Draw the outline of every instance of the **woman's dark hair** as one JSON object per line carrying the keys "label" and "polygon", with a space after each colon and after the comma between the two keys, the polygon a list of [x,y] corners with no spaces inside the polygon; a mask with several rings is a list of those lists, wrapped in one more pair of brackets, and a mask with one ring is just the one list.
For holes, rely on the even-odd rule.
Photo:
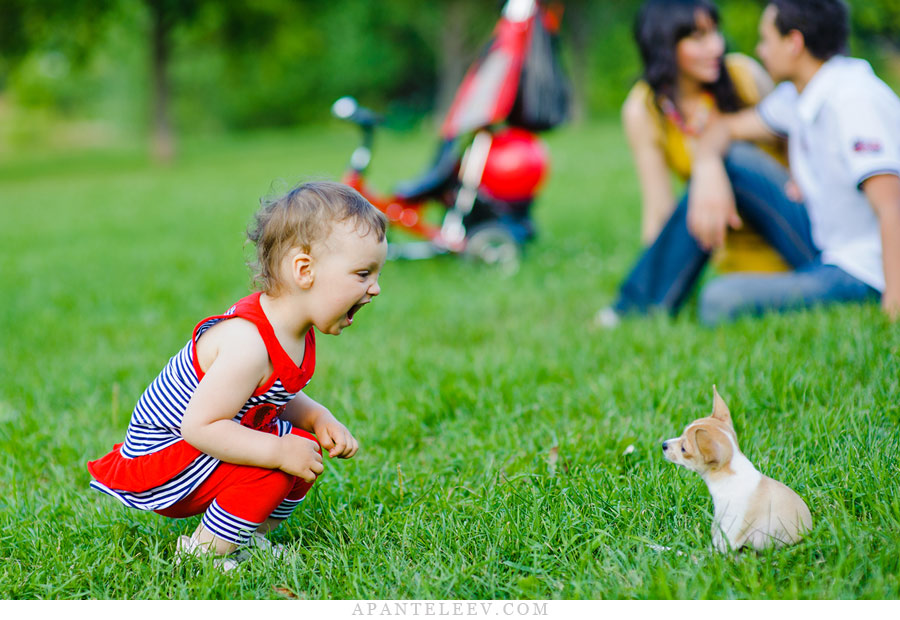
{"label": "woman's dark hair", "polygon": [[804,37],[805,46],[814,57],[824,61],[838,54],[846,53],[847,43],[849,35],[849,13],[846,4],[840,0],[770,0],[770,4],[776,7],[775,26],[783,36],[793,30],[799,31]]}
{"label": "woman's dark hair", "polygon": [[[676,47],[679,41],[697,30],[697,12],[706,13],[718,27],[719,22],[718,11],[715,5],[708,0],[650,0],[641,7],[634,24],[634,36],[640,51],[644,68],[643,77],[657,96],[675,100],[678,69],[676,56]],[[707,85],[707,89],[713,96],[719,109],[725,112],[732,112],[744,107],[725,68],[723,59],[719,77],[714,83]]]}

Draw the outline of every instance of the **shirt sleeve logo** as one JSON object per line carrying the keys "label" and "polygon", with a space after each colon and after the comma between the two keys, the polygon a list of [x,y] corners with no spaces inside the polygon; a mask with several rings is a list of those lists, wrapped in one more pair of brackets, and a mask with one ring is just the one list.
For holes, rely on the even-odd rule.
{"label": "shirt sleeve logo", "polygon": [[882,144],[877,140],[857,139],[853,144],[853,150],[857,153],[880,153],[882,150]]}

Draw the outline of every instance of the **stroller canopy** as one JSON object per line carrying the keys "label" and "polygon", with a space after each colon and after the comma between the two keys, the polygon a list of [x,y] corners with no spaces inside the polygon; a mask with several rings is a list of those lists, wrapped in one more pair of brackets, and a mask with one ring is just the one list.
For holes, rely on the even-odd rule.
{"label": "stroller canopy", "polygon": [[548,129],[564,121],[568,108],[568,86],[557,59],[555,35],[559,22],[559,14],[546,10],[535,0],[508,0],[491,38],[484,51],[468,71],[455,97],[441,130],[442,137],[447,140],[480,128],[506,121],[512,124],[534,130]]}

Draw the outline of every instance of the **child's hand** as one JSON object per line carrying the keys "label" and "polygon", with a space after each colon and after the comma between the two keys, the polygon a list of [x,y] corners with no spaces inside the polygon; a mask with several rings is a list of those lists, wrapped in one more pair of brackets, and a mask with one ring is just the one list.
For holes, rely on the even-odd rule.
{"label": "child's hand", "polygon": [[358,451],[358,443],[346,427],[330,414],[321,416],[314,426],[314,432],[323,448],[327,450],[330,457],[351,458]]}
{"label": "child's hand", "polygon": [[279,469],[289,474],[299,477],[305,481],[312,483],[324,471],[323,458],[318,445],[315,441],[292,434],[281,437],[281,456]]}

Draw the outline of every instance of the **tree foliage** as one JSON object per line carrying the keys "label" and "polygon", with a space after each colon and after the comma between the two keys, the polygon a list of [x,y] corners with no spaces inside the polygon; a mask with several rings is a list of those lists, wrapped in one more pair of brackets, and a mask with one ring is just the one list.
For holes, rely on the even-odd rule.
{"label": "tree foliage", "polygon": [[[463,0],[229,0],[0,0],[0,96],[24,107],[41,107],[65,114],[127,120],[149,127],[170,122],[176,130],[222,130],[307,123],[324,118],[333,99],[348,93],[398,119],[444,111],[466,68],[479,52],[497,20],[502,2]],[[642,1],[561,0],[565,7],[562,36],[564,63],[573,78],[576,117],[615,112],[641,69],[631,33],[633,18]],[[897,54],[900,29],[900,4],[895,0],[851,0],[855,52],[885,58],[884,53]],[[765,2],[757,0],[720,0],[722,24],[731,48],[752,54],[756,39],[757,20]]]}

